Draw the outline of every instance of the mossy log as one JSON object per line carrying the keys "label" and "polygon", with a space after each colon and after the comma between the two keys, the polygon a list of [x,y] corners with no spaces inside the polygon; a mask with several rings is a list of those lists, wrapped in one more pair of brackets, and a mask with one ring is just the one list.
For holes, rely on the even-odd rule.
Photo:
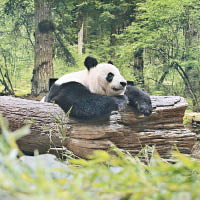
{"label": "mossy log", "polygon": [[66,117],[65,113],[57,105],[49,103],[43,103],[36,101],[4,96],[0,98],[0,112],[4,117],[8,119],[11,130],[15,130],[27,124],[30,124],[31,133],[18,141],[19,146],[24,152],[33,153],[36,148],[41,153],[47,153],[51,147],[59,148],[63,146],[70,150],[76,155],[80,157],[86,158],[95,150],[109,150],[111,145],[114,144],[118,147],[128,151],[133,155],[136,155],[145,145],[154,146],[163,158],[169,158],[171,154],[171,150],[175,145],[181,153],[190,154],[197,139],[196,134],[185,128],[183,124],[183,118],[187,103],[184,98],[177,96],[152,96],[153,112],[149,117],[136,113],[133,108],[129,107],[122,111],[112,113],[109,120],[105,121],[89,121],[83,122]]}

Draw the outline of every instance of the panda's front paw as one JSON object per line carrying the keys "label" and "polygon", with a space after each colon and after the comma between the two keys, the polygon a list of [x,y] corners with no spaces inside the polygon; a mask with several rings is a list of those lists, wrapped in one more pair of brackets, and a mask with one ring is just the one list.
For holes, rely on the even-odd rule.
{"label": "panda's front paw", "polygon": [[145,116],[149,116],[152,112],[152,105],[151,100],[149,95],[140,89],[134,86],[127,86],[127,88],[125,94],[128,98],[129,102],[129,105],[136,109],[137,109],[137,111],[145,115]]}
{"label": "panda's front paw", "polygon": [[149,102],[144,101],[146,102],[142,102],[136,101],[136,106],[138,111],[146,116],[147,116],[151,115],[153,108],[152,107],[151,100],[147,101]]}

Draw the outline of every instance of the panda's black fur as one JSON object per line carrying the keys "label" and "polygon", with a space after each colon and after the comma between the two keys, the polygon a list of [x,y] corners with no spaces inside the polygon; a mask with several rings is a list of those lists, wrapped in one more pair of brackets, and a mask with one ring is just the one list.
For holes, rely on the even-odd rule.
{"label": "panda's black fur", "polygon": [[149,116],[152,112],[152,105],[151,100],[149,95],[144,92],[140,89],[136,87],[131,85],[127,85],[126,92],[125,90],[125,95],[127,96],[129,101],[129,105],[136,109],[141,113],[147,116]]}
{"label": "panda's black fur", "polygon": [[57,105],[58,104],[66,113],[70,110],[70,115],[77,118],[82,119],[88,120],[95,119],[104,118],[108,117],[113,110],[118,110],[119,105],[121,100],[122,103],[126,103],[125,98],[121,99],[115,98],[109,96],[105,96],[91,93],[86,87],[81,84],[77,82],[68,82],[70,83],[65,83],[60,86],[57,94],[53,99]]}
{"label": "panda's black fur", "polygon": [[84,64],[88,70],[89,70],[94,67],[96,67],[98,63],[96,59],[92,57],[88,56],[88,58],[87,56],[84,62]]}
{"label": "panda's black fur", "polygon": [[[141,113],[147,116],[151,114],[152,110],[151,100],[148,94],[147,94],[138,88],[134,87],[136,86],[128,85],[126,86],[126,90],[124,95],[114,96],[107,96],[91,93],[85,86],[80,83],[73,81],[65,83],[60,85],[54,84],[51,86],[49,93],[45,98],[45,102],[50,102],[54,101],[57,104],[66,112],[70,111],[70,116],[79,119],[86,120],[97,119],[107,117],[111,114],[112,111],[118,110],[125,107],[129,102],[129,105],[136,109]],[[98,63],[96,59],[91,57],[87,57],[84,63],[88,70],[95,67]]]}

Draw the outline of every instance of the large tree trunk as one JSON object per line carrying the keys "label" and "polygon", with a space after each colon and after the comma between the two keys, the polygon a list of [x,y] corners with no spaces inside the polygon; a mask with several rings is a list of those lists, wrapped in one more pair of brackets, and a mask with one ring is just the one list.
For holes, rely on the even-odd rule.
{"label": "large tree trunk", "polygon": [[154,109],[152,115],[148,117],[134,113],[133,109],[129,107],[124,111],[112,113],[109,120],[104,122],[88,122],[90,121],[80,122],[76,120],[66,118],[64,112],[56,105],[49,103],[45,103],[4,96],[0,98],[0,113],[9,120],[11,130],[14,130],[21,127],[25,124],[30,123],[31,125],[31,134],[22,138],[18,142],[21,149],[26,152],[33,153],[35,149],[38,149],[40,153],[45,153],[55,147],[62,150],[60,147],[65,146],[75,154],[86,159],[94,150],[110,150],[111,144],[115,144],[118,147],[129,151],[132,155],[136,155],[145,145],[154,146],[163,158],[169,158],[171,154],[171,150],[176,146],[182,153],[190,154],[194,145],[196,142],[196,135],[183,126],[183,117],[187,104],[183,97],[151,97]]}
{"label": "large tree trunk", "polygon": [[41,92],[45,92],[48,91],[48,80],[53,77],[53,47],[52,49],[53,41],[53,36],[54,26],[51,20],[51,8],[49,0],[36,0],[34,1],[35,5],[35,50],[34,67],[32,81],[32,92],[31,90],[32,95],[36,96],[40,94]]}

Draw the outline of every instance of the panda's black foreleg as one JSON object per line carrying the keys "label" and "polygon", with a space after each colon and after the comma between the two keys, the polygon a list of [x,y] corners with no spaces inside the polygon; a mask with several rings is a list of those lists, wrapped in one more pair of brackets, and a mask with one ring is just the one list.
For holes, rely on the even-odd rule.
{"label": "panda's black foreleg", "polygon": [[129,102],[128,97],[125,95],[120,95],[116,96],[109,96],[110,99],[111,97],[114,101],[117,106],[118,104],[118,109],[119,111],[125,109],[127,106]]}
{"label": "panda's black foreleg", "polygon": [[83,120],[93,120],[106,118],[110,115],[112,111],[117,110],[118,110],[118,105],[116,101],[112,98],[108,96],[104,96],[96,94],[91,93],[86,87],[81,84],[77,82],[69,82],[61,85],[60,86],[58,92],[54,98],[52,100],[62,108],[66,113],[69,111],[69,115],[72,117]]}
{"label": "panda's black foreleg", "polygon": [[129,105],[135,108],[141,113],[147,116],[149,116],[152,112],[152,105],[151,100],[149,95],[140,89],[134,86],[128,85],[126,89],[125,94],[128,97],[129,101]]}
{"label": "panda's black foreleg", "polygon": [[53,99],[56,95],[57,97],[58,92],[59,94],[60,87],[61,86],[57,85],[54,83],[51,87],[49,92],[46,96],[44,100],[44,102],[52,102]]}

